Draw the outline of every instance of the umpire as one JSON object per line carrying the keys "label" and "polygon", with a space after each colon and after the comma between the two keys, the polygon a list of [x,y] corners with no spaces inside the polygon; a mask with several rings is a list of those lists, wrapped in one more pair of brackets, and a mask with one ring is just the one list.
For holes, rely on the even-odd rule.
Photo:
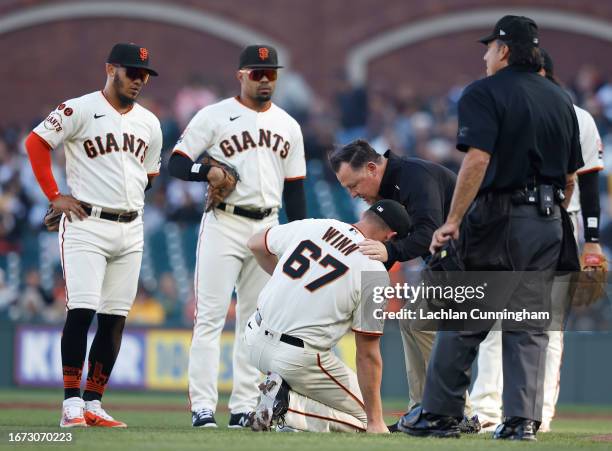
{"label": "umpire", "polygon": [[[542,283],[530,286],[522,279],[508,289],[508,295],[496,300],[509,310],[527,304],[542,311],[549,309],[546,294],[559,261],[564,231],[560,202],[571,195],[577,169],[583,165],[577,120],[570,98],[557,86],[537,74],[541,66],[537,25],[529,17],[505,16],[496,25],[492,34],[479,40],[488,47],[484,56],[488,77],[475,82],[466,88],[459,102],[457,148],[466,153],[458,177],[450,211],[445,224],[434,233],[430,250],[437,250],[450,239],[458,239],[466,269],[485,271],[535,271]],[[465,391],[470,382],[470,370],[480,342],[485,338],[492,324],[487,323],[484,331],[438,331],[427,373],[422,406],[414,409],[400,420],[399,429],[411,435],[458,437],[458,420],[462,417]],[[503,330],[503,390],[504,421],[496,430],[493,438],[534,440],[541,420],[545,355],[548,338],[542,327],[525,330]]]}
{"label": "umpire", "polygon": [[[372,240],[364,240],[360,245],[360,251],[371,258],[383,262],[388,269],[397,261],[403,262],[417,258],[430,256],[429,248],[433,234],[444,222],[450,209],[456,178],[453,172],[438,164],[416,158],[400,158],[389,150],[383,155],[378,154],[367,141],[359,139],[333,151],[329,155],[330,164],[340,183],[348,190],[352,197],[360,197],[370,205],[381,199],[390,199],[400,202],[407,210],[412,222],[410,234],[402,239],[391,240],[384,243]],[[421,403],[427,367],[436,332],[411,329],[409,321],[400,321],[409,391],[409,398],[408,410]]]}

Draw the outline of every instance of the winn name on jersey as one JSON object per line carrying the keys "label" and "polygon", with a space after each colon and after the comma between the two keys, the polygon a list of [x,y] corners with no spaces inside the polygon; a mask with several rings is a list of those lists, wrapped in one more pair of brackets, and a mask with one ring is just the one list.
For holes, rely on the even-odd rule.
{"label": "winn name on jersey", "polygon": [[[269,228],[265,236],[266,246],[270,253],[279,256],[279,261],[269,282],[261,292],[258,303],[258,307],[269,328],[300,338],[312,346],[323,349],[330,349],[351,329],[356,332],[372,334],[382,334],[383,322],[374,318],[372,305],[363,305],[370,303],[372,290],[376,286],[386,286],[389,282],[389,276],[381,262],[369,259],[358,251],[358,244],[366,238],[353,226],[334,219],[307,219]],[[305,308],[309,315],[302,314]]]}

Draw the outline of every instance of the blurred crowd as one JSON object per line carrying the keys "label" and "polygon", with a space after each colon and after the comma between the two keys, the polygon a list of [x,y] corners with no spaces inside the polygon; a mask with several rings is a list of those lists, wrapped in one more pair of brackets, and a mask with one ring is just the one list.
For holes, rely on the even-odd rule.
{"label": "blurred crowd", "polygon": [[[307,160],[325,162],[325,155],[333,147],[360,137],[367,138],[380,153],[390,148],[397,154],[433,160],[457,171],[463,155],[454,148],[457,127],[456,108],[464,86],[457,84],[441,95],[424,98],[414,86],[392,86],[371,84],[363,87],[354,87],[341,75],[335,81],[335,95],[325,98],[317,95],[298,73],[287,71],[279,76],[274,101],[296,118],[302,126]],[[27,245],[37,241],[43,233],[42,220],[48,204],[33,175],[23,144],[25,137],[44,117],[32,117],[31,123],[0,123],[0,314],[12,319],[61,323],[65,314],[65,292],[59,260],[54,260],[51,280],[41,283],[40,260],[28,257]],[[163,104],[150,97],[142,97],[139,101],[160,117],[164,139],[162,172],[147,195],[147,206],[145,210],[145,234],[154,233],[170,222],[182,227],[196,227],[201,218],[204,194],[204,184],[183,182],[169,177],[164,168],[174,144],[191,117],[201,108],[223,98],[235,95],[236,91],[226,92],[199,76],[192,76],[177,94],[172,104]],[[191,325],[193,309],[193,292],[188,289],[181,290],[184,280],[178,282],[171,271],[148,276],[155,284],[142,283],[128,320],[134,323],[178,326]],[[580,68],[572,79],[563,82],[577,104],[588,110],[596,120],[605,148],[612,146],[612,83],[592,65]],[[66,191],[64,150],[58,149],[53,152],[53,171],[62,191]],[[610,227],[605,170],[602,185],[602,214],[603,242],[608,253],[606,229]],[[326,168],[322,175],[340,189],[332,172]],[[11,256],[19,255],[18,264],[11,265]],[[188,268],[188,281],[194,268]],[[350,222],[356,218],[339,218]]]}

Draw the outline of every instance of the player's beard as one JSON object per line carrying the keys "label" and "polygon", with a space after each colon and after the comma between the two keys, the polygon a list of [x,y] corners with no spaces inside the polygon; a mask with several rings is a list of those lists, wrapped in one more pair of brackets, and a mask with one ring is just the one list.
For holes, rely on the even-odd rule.
{"label": "player's beard", "polygon": [[273,92],[273,89],[271,85],[265,85],[267,86],[258,87],[255,91],[253,99],[261,105],[263,105],[271,100]]}
{"label": "player's beard", "polygon": [[113,86],[117,96],[119,102],[123,108],[129,107],[133,105],[135,101],[135,98],[130,97],[122,93],[125,88],[125,84],[119,77],[117,73],[116,73],[113,79]]}
{"label": "player's beard", "polygon": [[271,100],[272,95],[271,93],[269,94],[256,94],[255,99],[258,103],[262,104],[267,102]]}

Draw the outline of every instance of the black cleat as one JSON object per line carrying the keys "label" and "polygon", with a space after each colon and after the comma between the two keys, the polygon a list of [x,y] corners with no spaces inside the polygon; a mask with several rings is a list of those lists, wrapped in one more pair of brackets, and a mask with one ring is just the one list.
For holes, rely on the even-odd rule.
{"label": "black cleat", "polygon": [[460,438],[459,423],[458,419],[454,417],[438,415],[424,411],[422,407],[420,406],[414,408],[400,419],[398,423],[398,429],[403,432],[410,435],[420,437]]}
{"label": "black cleat", "polygon": [[475,415],[470,418],[465,415],[461,421],[458,426],[461,433],[468,434],[478,434],[481,430],[481,425],[477,415]]}
{"label": "black cleat", "polygon": [[249,428],[251,424],[250,420],[251,412],[243,413],[231,414],[230,417],[228,428],[236,429]]}
{"label": "black cleat", "polygon": [[503,422],[498,426],[493,435],[493,439],[518,440],[533,441],[537,441],[536,434],[539,427],[539,422],[532,420],[519,417],[506,417]]}
{"label": "black cleat", "polygon": [[214,417],[214,412],[209,409],[201,409],[192,413],[192,427],[218,428]]}
{"label": "black cleat", "polygon": [[389,425],[387,427],[390,433],[396,433],[401,432],[398,427],[398,423],[393,423],[395,424]]}

